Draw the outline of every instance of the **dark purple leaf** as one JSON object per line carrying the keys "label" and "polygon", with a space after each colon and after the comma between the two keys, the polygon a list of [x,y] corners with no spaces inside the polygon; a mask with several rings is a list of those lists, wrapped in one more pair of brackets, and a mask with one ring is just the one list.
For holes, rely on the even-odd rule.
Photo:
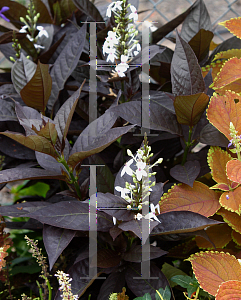
{"label": "dark purple leaf", "polygon": [[35,152],[36,158],[38,162],[39,165],[46,170],[49,171],[56,173],[56,174],[60,175],[63,173],[60,171],[64,170],[65,172],[67,171],[63,165],[54,158],[52,156],[39,152]]}
{"label": "dark purple leaf", "polygon": [[[73,0],[73,2],[80,11],[81,11],[89,17],[90,17],[91,20],[97,22],[104,22],[104,21],[98,9],[97,8],[91,1],[87,0]],[[103,27],[103,25],[99,27]]]}
{"label": "dark purple leaf", "polygon": [[97,167],[97,175],[96,179],[97,189],[99,192],[105,193],[110,192],[108,193],[113,193],[114,189],[114,176],[111,172],[109,168],[105,163],[103,159],[98,155],[97,154],[89,157],[89,162],[92,166],[94,164],[103,166]]}
{"label": "dark purple leaf", "polygon": [[35,158],[35,152],[32,150],[9,138],[3,135],[1,135],[0,138],[0,151],[4,153],[4,154],[14,158],[28,160],[34,160]]}
{"label": "dark purple leaf", "polygon": [[[124,221],[128,221],[133,220],[134,217],[133,212],[126,209],[128,202],[122,198],[118,196],[116,196],[110,193],[102,194],[104,193],[97,193],[97,208],[100,210],[113,217],[115,217],[119,220]],[[90,197],[96,197],[94,196],[96,195],[92,196]]]}
{"label": "dark purple leaf", "polygon": [[158,45],[151,45],[143,49],[142,50],[138,55],[134,57],[134,58],[131,62],[132,65],[140,65],[144,63],[148,63],[156,54],[158,54],[162,53],[165,49],[165,47],[161,47]]}
{"label": "dark purple leaf", "polygon": [[[124,253],[122,256],[123,259],[130,262],[141,262],[143,261],[142,254],[142,246],[140,245],[134,245],[129,251]],[[150,254],[148,260],[154,259],[169,253],[157,247],[150,245]]]}
{"label": "dark purple leaf", "polygon": [[52,90],[47,106],[49,110],[52,110],[54,104],[57,98],[59,93],[63,88],[66,81],[73,71],[78,63],[78,61],[83,50],[86,38],[86,29],[87,27],[85,23],[79,30],[69,41],[58,57],[53,66],[51,70],[50,74],[52,78]]}
{"label": "dark purple leaf", "polygon": [[152,43],[154,44],[156,43],[165,37],[168,33],[172,31],[179,25],[183,22],[193,8],[194,4],[193,5],[189,7],[186,11],[179,15],[175,18],[170,21],[156,30],[156,31],[152,33]]}
{"label": "dark purple leaf", "polygon": [[118,127],[110,129],[113,125],[117,117],[115,113],[108,109],[102,116],[90,123],[77,139],[70,153],[70,156],[68,162],[70,166],[74,167],[85,158],[93,154],[99,153],[107,147],[122,135],[128,132],[133,126]]}
{"label": "dark purple leaf", "polygon": [[214,146],[227,147],[229,143],[229,141],[224,134],[223,134],[219,131],[210,123],[203,128],[200,134],[200,142],[205,144]]}
{"label": "dark purple leaf", "polygon": [[51,270],[54,264],[62,252],[68,245],[74,237],[76,232],[75,230],[72,230],[60,228],[44,224],[43,233],[43,237],[44,245],[48,255],[49,262],[49,266],[50,270]]}
{"label": "dark purple leaf", "polygon": [[[49,206],[47,210],[43,209],[44,210],[39,210],[35,213],[29,215],[29,217],[36,219],[42,223],[47,224],[58,227],[68,229],[85,231],[89,231],[89,207],[88,203],[85,203],[73,200],[68,201],[59,202]],[[97,227],[99,231],[108,231],[113,225],[112,218],[102,212],[97,212]]]}
{"label": "dark purple leaf", "polygon": [[30,213],[30,212],[34,212],[34,211],[50,205],[50,203],[46,202],[39,201],[37,202],[26,202],[18,204],[11,205],[5,206],[1,206],[0,209],[0,213],[2,216],[21,217],[26,215]]}
{"label": "dark purple leaf", "polygon": [[36,179],[54,179],[65,180],[65,178],[63,175],[59,175],[58,173],[47,171],[42,169],[34,168],[11,168],[13,169],[9,169],[1,171],[0,172],[0,183],[11,182],[22,180],[31,179],[31,180]]}
{"label": "dark purple leaf", "polygon": [[111,293],[117,293],[122,292],[122,289],[125,285],[125,276],[124,272],[115,272],[111,274],[110,274],[106,280],[105,280],[100,289],[97,300],[104,300],[108,299],[108,298]]}
{"label": "dark purple leaf", "polygon": [[[99,273],[95,275],[97,276],[93,278],[92,279],[89,275],[89,259],[87,258],[79,262],[74,264],[68,271],[70,278],[72,278],[71,285],[71,290],[73,295],[78,295],[79,297],[84,294],[84,293],[88,287],[92,284],[95,279],[95,278],[101,274]],[[54,299],[56,300],[60,300],[62,299],[61,294],[63,294],[58,291]]]}
{"label": "dark purple leaf", "polygon": [[[182,131],[180,125],[177,121],[175,114],[174,114],[164,107],[156,103],[151,101],[150,106],[150,110],[145,110],[142,113],[142,105],[141,101],[132,101],[127,103],[123,103],[112,109],[111,110],[117,114],[125,120],[133,124],[137,124],[138,126],[142,126],[142,119],[146,120],[150,120],[150,129],[165,131],[182,136]],[[149,115],[150,112],[150,117]]]}
{"label": "dark purple leaf", "polygon": [[158,289],[161,288],[165,289],[166,286],[169,286],[168,280],[162,272],[156,265],[152,264],[151,263],[150,270],[150,277],[155,279],[141,279],[141,264],[139,263],[133,263],[127,269],[125,278],[128,286],[133,293],[138,297],[141,297],[147,293],[151,294],[151,300],[155,300],[156,290],[160,290]]}
{"label": "dark purple leaf", "polygon": [[[143,224],[147,225],[145,227],[148,231],[149,229],[149,220],[143,219],[141,221],[135,220],[124,222],[117,226],[124,231],[130,231],[134,232],[136,236],[137,236],[141,239],[142,239],[144,243],[146,242],[146,238],[142,236],[142,222],[146,222]],[[150,221],[150,233],[153,229],[153,228],[159,224],[157,221]]]}
{"label": "dark purple leaf", "polygon": [[184,21],[182,25],[181,36],[186,42],[189,42],[191,39],[193,37],[198,33],[200,29],[203,29],[211,31],[212,27],[211,20],[208,12],[204,2],[203,0],[197,0],[194,4],[192,9]]}
{"label": "dark purple leaf", "polygon": [[175,211],[173,212],[169,212],[158,215],[157,217],[161,223],[157,223],[159,224],[151,231],[151,235],[163,235],[172,234],[185,233],[194,232],[198,230],[200,230],[213,225],[220,224],[220,222],[208,218],[197,213],[186,211]]}
{"label": "dark purple leaf", "polygon": [[195,180],[199,174],[200,170],[200,166],[199,162],[195,160],[196,161],[188,161],[183,165],[177,165],[170,169],[170,175],[177,180],[190,186],[193,187],[193,184]]}
{"label": "dark purple leaf", "polygon": [[62,147],[61,151],[63,150],[68,131],[75,109],[76,105],[77,105],[81,90],[84,84],[84,81],[83,83],[79,89],[64,103],[58,111],[54,119],[54,121],[55,127],[58,133],[58,136],[61,142]]}
{"label": "dark purple leaf", "polygon": [[184,95],[191,95],[200,93],[205,90],[205,86],[200,66],[199,67],[198,61],[192,49],[187,42],[185,42],[177,33],[177,39],[176,46],[173,57],[171,65],[171,74],[172,88],[172,92],[175,96]]}
{"label": "dark purple leaf", "polygon": [[109,268],[111,268],[119,265],[121,258],[120,253],[111,249],[99,249],[97,253],[97,260],[96,262],[96,257],[94,256],[91,261],[90,267]]}
{"label": "dark purple leaf", "polygon": [[[0,103],[0,121],[17,121],[17,119],[15,111],[15,106],[13,100],[12,102],[3,100],[1,100]],[[1,95],[5,92],[0,90],[0,93]]]}
{"label": "dark purple leaf", "polygon": [[156,185],[152,187],[152,191],[150,195],[150,203],[154,203],[152,204],[156,205],[158,204],[163,193],[163,187],[165,183],[159,182],[160,183],[156,183]]}
{"label": "dark purple leaf", "polygon": [[21,55],[20,59],[16,60],[13,66],[12,67],[11,75],[13,84],[14,84],[14,87],[19,94],[20,94],[20,92],[24,87],[30,81],[34,74],[36,70],[37,66],[35,63],[25,57],[24,54],[21,53]]}

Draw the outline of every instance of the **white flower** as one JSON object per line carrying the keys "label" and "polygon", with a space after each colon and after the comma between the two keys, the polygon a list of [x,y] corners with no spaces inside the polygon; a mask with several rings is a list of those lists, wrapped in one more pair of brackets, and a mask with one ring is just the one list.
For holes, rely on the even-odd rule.
{"label": "white flower", "polygon": [[106,16],[109,17],[111,17],[111,13],[115,5],[115,2],[112,2],[107,8]]}
{"label": "white flower", "polygon": [[119,77],[124,77],[126,76],[124,72],[129,68],[129,65],[125,63],[121,63],[117,65],[115,69],[115,70],[117,73]]}
{"label": "white flower", "polygon": [[111,44],[110,42],[106,41],[105,41],[103,45],[103,54],[108,53],[112,53],[114,50],[115,52],[115,50]]}
{"label": "white flower", "polygon": [[34,44],[35,49],[45,49],[45,47],[37,44]]}
{"label": "white flower", "polygon": [[138,161],[136,164],[137,168],[136,173],[135,171],[137,179],[139,182],[142,178],[142,176],[147,176],[147,172],[143,169],[146,167],[146,163],[141,161]]}
{"label": "white flower", "polygon": [[119,186],[116,186],[115,189],[119,192],[121,192],[121,197],[125,199],[126,195],[126,194],[130,193],[130,190],[126,188],[123,188]]}
{"label": "white flower", "polygon": [[113,45],[118,44],[119,40],[119,38],[117,38],[116,33],[117,32],[109,31],[106,40],[107,41],[112,45],[110,46],[115,46]]}
{"label": "white flower", "polygon": [[26,25],[22,27],[19,31],[21,33],[26,33],[28,28],[28,26]]}
{"label": "white flower", "polygon": [[134,22],[138,20],[138,16],[136,8],[132,5],[130,5],[131,14],[129,15],[129,19],[133,19]]}
{"label": "white flower", "polygon": [[116,225],[116,219],[117,218],[113,217],[113,224]]}
{"label": "white flower", "polygon": [[130,167],[130,166],[133,162],[135,160],[131,159],[126,163],[125,164],[125,165],[122,170],[121,173],[121,177],[126,173],[131,176],[132,176],[133,172],[133,171]]}
{"label": "white flower", "polygon": [[128,58],[128,56],[122,55],[121,56],[121,63],[123,64],[127,64]]}
{"label": "white flower", "polygon": [[43,26],[37,26],[37,30],[39,31],[38,36],[39,37],[43,36],[44,35],[47,39],[49,36],[49,35],[47,31],[45,30]]}
{"label": "white flower", "polygon": [[135,219],[139,220],[137,221],[141,220],[143,216],[141,215],[143,214],[137,213],[139,214],[135,215]]}
{"label": "white flower", "polygon": [[108,55],[106,61],[108,62],[109,61],[113,63],[116,61],[114,60],[118,58],[117,57],[115,53],[115,51],[113,48],[113,52],[108,53]]}
{"label": "white flower", "polygon": [[[155,207],[153,203],[150,204],[151,210],[151,212],[145,216],[145,219],[151,219],[149,220],[153,221],[153,219],[160,223],[161,223],[158,218],[157,218],[155,214],[155,209],[157,208],[158,210],[158,208],[156,205]],[[160,207],[159,210],[160,212]],[[158,205],[159,207],[159,204]]]}
{"label": "white flower", "polygon": [[119,1],[115,2],[115,5],[113,10],[115,11],[116,9],[121,10],[122,10],[122,6],[121,6],[123,2],[124,1]]}

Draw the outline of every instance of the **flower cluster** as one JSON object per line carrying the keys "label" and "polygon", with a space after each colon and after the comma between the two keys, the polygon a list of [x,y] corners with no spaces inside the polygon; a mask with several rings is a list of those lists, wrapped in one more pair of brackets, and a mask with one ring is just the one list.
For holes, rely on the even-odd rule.
{"label": "flower cluster", "polygon": [[240,159],[240,155],[241,149],[240,144],[241,146],[241,135],[238,135],[238,131],[235,128],[235,127],[231,121],[230,124],[230,135],[232,138],[229,143],[228,146],[229,148],[232,144],[235,148],[236,149],[230,149],[230,151],[237,154],[238,158],[239,159]]}
{"label": "flower cluster", "polygon": [[[160,214],[158,203],[155,207],[152,202],[150,205],[151,212],[144,217],[139,211],[141,211],[143,205],[149,205],[149,200],[145,200],[151,194],[152,188],[155,184],[155,181],[148,180],[157,173],[155,172],[148,172],[156,165],[162,163],[163,159],[161,158],[156,161],[153,165],[150,165],[150,158],[154,155],[151,152],[151,148],[148,144],[146,135],[144,139],[144,144],[142,148],[138,150],[136,155],[134,156],[130,150],[127,150],[127,154],[132,157],[124,166],[121,172],[121,177],[126,173],[133,178],[133,184],[126,182],[125,184],[125,188],[118,186],[115,187],[116,190],[121,193],[121,197],[125,199],[129,203],[126,208],[129,210],[134,210],[138,212],[135,216],[135,219],[139,220],[142,218],[159,221],[155,214],[156,208]],[[117,221],[113,218],[114,223]]]}
{"label": "flower cluster", "polygon": [[11,246],[6,244],[2,247],[0,247],[0,272],[4,266],[5,267],[6,264],[5,257],[8,256],[7,249]]}
{"label": "flower cluster", "polygon": [[56,273],[55,275],[57,278],[60,286],[59,289],[63,294],[60,296],[64,299],[62,300],[76,300],[78,299],[78,295],[73,295],[71,290],[71,286],[70,282],[72,281],[72,278],[69,278],[69,274],[67,274],[62,271],[57,271],[57,275]]}
{"label": "flower cluster", "polygon": [[[25,24],[21,29],[19,32],[22,33],[28,33],[27,36],[27,37],[33,44],[36,49],[44,49],[45,47],[39,44],[38,41],[40,37],[44,36],[47,38],[49,37],[48,33],[44,28],[43,26],[37,26],[37,22],[40,16],[40,15],[38,12],[36,15],[36,12],[33,1],[31,0],[27,11],[28,13],[25,18],[21,17],[20,16],[20,21]],[[35,33],[37,29],[38,32],[37,36]]]}
{"label": "flower cluster", "polygon": [[113,76],[125,77],[125,72],[129,67],[128,63],[132,60],[131,59],[139,53],[141,49],[139,42],[135,38],[138,33],[138,31],[134,29],[133,20],[135,23],[138,19],[137,10],[133,5],[129,4],[127,6],[126,0],[121,1],[113,2],[108,6],[106,16],[111,18],[111,14],[114,13],[114,16],[117,27],[113,27],[113,31],[108,31],[108,35],[103,46],[103,55],[107,54],[107,62],[109,61],[113,63],[117,61],[118,63],[115,68],[115,71],[113,71]]}

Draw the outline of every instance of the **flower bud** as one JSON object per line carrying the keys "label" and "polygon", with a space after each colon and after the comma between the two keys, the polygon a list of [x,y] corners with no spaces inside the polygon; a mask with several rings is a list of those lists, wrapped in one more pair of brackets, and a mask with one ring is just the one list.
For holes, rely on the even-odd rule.
{"label": "flower bud", "polygon": [[138,206],[139,211],[140,210],[142,210],[142,205],[140,203]]}
{"label": "flower bud", "polygon": [[127,205],[127,210],[131,210],[131,205]]}

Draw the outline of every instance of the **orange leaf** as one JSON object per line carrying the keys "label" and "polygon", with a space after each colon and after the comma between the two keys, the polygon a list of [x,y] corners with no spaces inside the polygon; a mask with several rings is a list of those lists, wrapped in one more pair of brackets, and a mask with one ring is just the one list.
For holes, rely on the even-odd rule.
{"label": "orange leaf", "polygon": [[221,88],[218,88],[214,91],[220,95],[224,95],[226,91],[226,90],[230,90],[234,92],[239,93],[241,92],[241,78],[236,81],[226,85],[225,86]]}
{"label": "orange leaf", "polygon": [[40,111],[44,112],[49,98],[51,93],[52,83],[52,79],[48,71],[49,67],[48,65],[39,63],[38,61],[38,64],[35,72],[32,78],[31,79],[24,87],[20,92],[20,94],[25,104]]}
{"label": "orange leaf", "polygon": [[224,26],[233,34],[239,38],[241,38],[241,18],[239,17],[237,18],[232,18],[229,20],[222,22],[219,23],[219,25],[223,25]]}
{"label": "orange leaf", "polygon": [[241,186],[240,186],[235,189],[228,192],[223,192],[219,200],[219,201],[222,207],[223,207],[229,211],[231,211],[237,213],[239,216],[241,213]]}
{"label": "orange leaf", "polygon": [[204,184],[200,182],[194,181],[193,188],[185,184],[181,184],[175,185],[166,193],[161,197],[160,205],[160,209],[161,213],[173,211],[182,211],[180,210],[191,211],[202,215],[208,217],[214,214],[221,207],[218,201],[219,195],[215,192],[209,189],[209,187]]}
{"label": "orange leaf", "polygon": [[214,89],[218,89],[223,87],[240,79],[241,79],[241,59],[234,57],[225,62],[217,76],[214,78],[213,83],[209,86]]}
{"label": "orange leaf", "polygon": [[241,234],[233,230],[231,235],[233,240],[237,245],[241,246]]}
{"label": "orange leaf", "polygon": [[[217,224],[219,225],[212,226],[208,228],[207,228],[206,232],[211,241],[213,242],[217,249],[218,248],[223,248],[232,240],[231,231],[232,233],[232,228],[226,224]],[[195,239],[198,247],[203,249],[207,249],[209,250],[214,249],[212,244],[207,240],[204,238],[200,236],[196,236]],[[222,232],[221,236],[220,232]]]}
{"label": "orange leaf", "polygon": [[226,168],[227,175],[229,179],[235,182],[241,183],[241,161],[240,161],[236,159],[235,160],[231,160],[227,163]]}
{"label": "orange leaf", "polygon": [[206,252],[202,252],[191,255],[187,260],[191,262],[193,270],[198,281],[201,287],[205,290],[212,295],[216,295],[220,285],[224,282],[231,280],[241,280],[241,267],[237,259],[233,256],[227,253],[219,252],[215,251],[208,251]]}
{"label": "orange leaf", "polygon": [[235,280],[230,280],[226,282],[224,282],[222,283],[216,295],[216,300],[236,300],[241,299],[241,281]]}
{"label": "orange leaf", "polygon": [[220,71],[224,63],[225,62],[219,61],[215,62],[214,62],[209,65],[206,66],[201,68],[202,70],[202,76],[205,77],[208,73],[210,70],[211,68],[212,70],[212,77],[215,78]]}
{"label": "orange leaf", "polygon": [[234,57],[241,58],[241,49],[229,49],[231,50],[223,51],[222,51],[216,54],[213,60],[224,59],[229,59]]}
{"label": "orange leaf", "polygon": [[235,129],[238,131],[239,135],[241,134],[241,102],[235,103],[235,99],[241,101],[241,96],[231,91],[225,91],[225,95],[221,96],[215,93],[213,95],[207,110],[207,117],[211,124],[213,125],[221,132],[230,140],[233,138],[230,135],[230,121],[234,124]]}
{"label": "orange leaf", "polygon": [[234,230],[239,233],[241,233],[241,218],[237,213],[231,212],[223,208],[221,208],[217,213],[217,214],[222,216],[224,221]]}
{"label": "orange leaf", "polygon": [[228,154],[227,151],[222,150],[220,147],[210,147],[209,151],[208,152],[207,161],[209,166],[211,170],[212,178],[218,183],[223,183],[229,186],[231,185],[230,179],[229,181],[226,174],[226,163],[232,159],[231,155]]}
{"label": "orange leaf", "polygon": [[199,94],[191,95],[177,96],[175,99],[174,103],[174,107],[176,112],[177,119],[180,124],[191,126],[191,127],[198,123],[209,101],[209,96],[203,93],[197,93]]}

